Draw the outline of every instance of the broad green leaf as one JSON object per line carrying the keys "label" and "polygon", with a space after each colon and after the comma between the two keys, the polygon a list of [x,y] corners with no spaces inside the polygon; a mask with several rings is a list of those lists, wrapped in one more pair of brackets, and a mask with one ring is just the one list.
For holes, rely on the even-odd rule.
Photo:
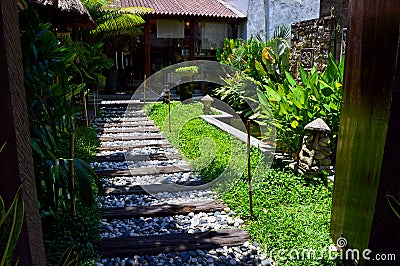
{"label": "broad green leaf", "polygon": [[306,88],[308,84],[307,76],[306,72],[305,72],[303,67],[301,65],[299,66],[300,74],[301,81]]}
{"label": "broad green leaf", "polygon": [[285,104],[281,103],[280,102],[279,109],[279,115],[287,115],[288,113],[287,108],[286,110]]}
{"label": "broad green leaf", "polygon": [[291,86],[296,86],[297,83],[296,82],[292,76],[287,72],[285,70],[285,74],[286,78]]}
{"label": "broad green leaf", "polygon": [[264,85],[264,88],[265,90],[269,101],[273,101],[277,102],[281,101],[281,97],[277,91],[276,91],[272,88],[267,85]]}
{"label": "broad green leaf", "polygon": [[323,104],[324,108],[329,112],[331,111],[331,109],[330,105],[326,104]]}
{"label": "broad green leaf", "polygon": [[257,95],[260,103],[260,107],[263,109],[269,108],[269,104],[268,100],[265,96],[263,92],[257,89]]}
{"label": "broad green leaf", "polygon": [[255,61],[255,67],[259,76],[262,77],[266,77],[267,75],[267,73],[264,68],[262,64],[256,60]]}

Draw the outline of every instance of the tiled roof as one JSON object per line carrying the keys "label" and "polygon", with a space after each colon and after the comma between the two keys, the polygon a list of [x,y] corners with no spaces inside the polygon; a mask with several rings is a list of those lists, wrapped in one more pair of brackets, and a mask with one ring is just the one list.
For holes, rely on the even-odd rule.
{"label": "tiled roof", "polygon": [[113,0],[114,6],[119,7],[130,7],[135,6],[148,7],[153,9],[152,14],[163,15],[171,15],[194,16],[214,17],[221,18],[244,18],[245,15],[230,5],[226,3],[222,0]]}

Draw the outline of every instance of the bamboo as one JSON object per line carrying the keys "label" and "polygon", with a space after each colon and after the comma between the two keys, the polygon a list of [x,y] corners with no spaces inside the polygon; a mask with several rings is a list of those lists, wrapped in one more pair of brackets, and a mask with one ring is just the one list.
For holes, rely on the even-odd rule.
{"label": "bamboo", "polygon": [[251,218],[253,218],[254,217],[253,212],[252,193],[251,172],[251,161],[250,154],[251,156],[250,147],[250,120],[247,120],[247,146],[248,168],[248,185],[249,199],[250,217]]}
{"label": "bamboo", "polygon": [[70,180],[71,184],[70,189],[71,210],[71,213],[74,218],[76,215],[75,201],[74,199],[75,195],[74,180],[74,133],[70,133],[70,165],[69,163],[70,169]]}

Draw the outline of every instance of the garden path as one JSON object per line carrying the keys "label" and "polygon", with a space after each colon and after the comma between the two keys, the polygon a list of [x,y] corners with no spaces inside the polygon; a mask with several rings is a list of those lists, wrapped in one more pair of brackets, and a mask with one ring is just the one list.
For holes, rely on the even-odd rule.
{"label": "garden path", "polygon": [[[94,123],[98,130],[98,136],[101,142],[95,166],[102,180],[106,195],[98,198],[103,208],[101,223],[103,227],[101,235],[102,240],[97,247],[102,258],[95,265],[249,265],[272,265],[256,243],[250,243],[248,233],[242,229],[244,221],[238,217],[209,190],[197,190],[195,184],[201,183],[201,178],[194,174],[190,165],[186,162],[175,148],[171,146],[159,130],[142,110],[143,103],[123,100],[103,101],[100,106],[103,117],[96,119]],[[186,185],[177,191],[172,184]]]}

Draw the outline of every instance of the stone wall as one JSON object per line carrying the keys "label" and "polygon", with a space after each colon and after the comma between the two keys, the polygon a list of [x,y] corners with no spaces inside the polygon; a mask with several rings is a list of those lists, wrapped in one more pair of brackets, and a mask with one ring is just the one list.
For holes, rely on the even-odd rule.
{"label": "stone wall", "polygon": [[335,31],[336,19],[329,16],[329,17],[322,18],[304,21],[292,24],[292,30],[291,39],[292,43],[291,60],[290,72],[294,74],[298,78],[298,63],[300,62],[304,69],[309,70],[313,67],[316,67],[319,72],[323,71],[326,67],[329,53],[335,53]]}

